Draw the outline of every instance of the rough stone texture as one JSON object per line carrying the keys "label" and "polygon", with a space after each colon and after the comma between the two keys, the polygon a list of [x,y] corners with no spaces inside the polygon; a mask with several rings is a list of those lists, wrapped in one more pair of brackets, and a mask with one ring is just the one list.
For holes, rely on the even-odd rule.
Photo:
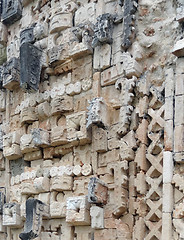
{"label": "rough stone texture", "polygon": [[184,5],[182,0],[169,1],[159,0],[56,0],[2,0],[1,4],[0,39],[0,239],[7,240],[30,239],[45,240],[49,239],[58,240],[158,240],[162,239],[179,240],[184,238],[183,228],[184,178],[184,117],[183,113],[184,99],[184,45],[183,37]]}

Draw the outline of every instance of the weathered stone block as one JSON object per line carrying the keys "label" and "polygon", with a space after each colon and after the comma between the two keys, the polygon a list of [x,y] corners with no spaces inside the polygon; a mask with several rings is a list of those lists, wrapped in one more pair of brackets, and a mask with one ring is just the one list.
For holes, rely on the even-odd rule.
{"label": "weathered stone block", "polygon": [[20,205],[16,203],[6,203],[5,205],[4,203],[3,210],[3,226],[8,226],[12,228],[21,228],[23,224],[21,219],[20,212]]}
{"label": "weathered stone block", "polygon": [[20,34],[20,45],[22,45],[24,43],[32,43],[34,42],[33,27],[29,27],[31,28],[27,28],[21,31]]}
{"label": "weathered stone block", "polygon": [[71,197],[67,198],[67,205],[66,218],[66,222],[67,222],[75,226],[76,225],[90,225],[90,215],[89,210],[90,206],[87,200],[87,196],[80,196],[78,197]]}
{"label": "weathered stone block", "polygon": [[108,187],[99,179],[95,177],[91,177],[93,178],[90,178],[90,181],[88,185],[88,200],[90,203],[101,204],[105,204],[107,203],[108,191]]}
{"label": "weathered stone block", "polygon": [[62,30],[65,30],[67,28],[72,27],[72,13],[66,13],[60,12],[58,13],[53,15],[53,17],[51,19],[50,24],[50,28],[49,30],[50,34],[53,33],[58,32]]}
{"label": "weathered stone block", "polygon": [[107,13],[100,16],[98,16],[97,20],[97,24],[96,22],[94,30],[94,35],[92,45],[94,47],[98,46],[100,44],[108,43],[108,44],[112,43],[112,39],[113,23],[113,16],[111,14]]}
{"label": "weathered stone block", "polygon": [[71,97],[65,96],[57,96],[51,100],[51,114],[54,115],[60,114],[65,112],[69,112],[73,110],[73,99]]}
{"label": "weathered stone block", "polygon": [[63,175],[61,176],[56,176],[51,178],[51,188],[52,192],[53,190],[58,191],[67,191],[72,190],[73,184],[73,178],[70,176]]}
{"label": "weathered stone block", "polygon": [[12,59],[11,59],[5,64],[2,75],[3,83],[3,87],[8,89],[11,90],[12,90],[18,87],[20,83],[20,62],[18,58],[13,57]]}
{"label": "weathered stone block", "polygon": [[36,145],[34,146],[42,147],[46,147],[50,145],[50,136],[49,132],[40,128],[35,128],[31,130],[31,133],[33,137],[33,143]]}
{"label": "weathered stone block", "polygon": [[51,218],[65,218],[66,216],[66,204],[67,203],[63,202],[53,201],[55,202],[51,202],[50,207],[50,212]]}
{"label": "weathered stone block", "polygon": [[68,141],[72,142],[75,141],[79,140],[80,142],[80,144],[85,144],[90,142],[91,140],[90,131],[87,130],[86,117],[86,112],[84,111],[69,115],[66,116],[67,133],[67,137]]}
{"label": "weathered stone block", "polygon": [[38,148],[33,140],[33,135],[31,134],[24,134],[20,139],[20,148],[23,154],[24,153],[29,153],[27,152],[37,151],[38,149]]}
{"label": "weathered stone block", "polygon": [[91,227],[94,229],[103,229],[104,227],[104,209],[97,206],[92,206],[90,209],[91,223]]}
{"label": "weathered stone block", "polygon": [[39,178],[35,178],[34,182],[34,186],[37,192],[41,193],[42,192],[49,192],[50,190],[50,181],[48,177],[37,177]]}
{"label": "weathered stone block", "polygon": [[26,123],[30,124],[31,123],[37,120],[38,120],[38,115],[37,115],[35,107],[26,107],[22,109],[20,116],[20,121],[22,125]]}
{"label": "weathered stone block", "polygon": [[6,135],[4,135],[3,140],[3,153],[5,157],[9,160],[13,160],[18,159],[22,157],[22,154],[20,148],[20,136],[18,132],[13,132],[11,133],[10,133]]}
{"label": "weathered stone block", "polygon": [[26,221],[25,228],[24,232],[19,235],[20,239],[24,240],[31,239],[38,237],[41,231],[42,223],[42,219],[45,215],[47,218],[48,214],[48,207],[44,203],[39,200],[35,199],[28,199],[26,202]]}
{"label": "weathered stone block", "polygon": [[1,19],[2,17],[2,22],[7,25],[10,25],[19,20],[22,16],[22,8],[20,0],[13,0],[15,1],[7,0],[3,0],[2,7],[2,14]]}
{"label": "weathered stone block", "polygon": [[97,152],[106,152],[107,150],[107,131],[106,131],[102,128],[98,128],[97,126],[93,126],[92,130],[92,134],[93,138],[92,139],[93,149]]}
{"label": "weathered stone block", "polygon": [[183,57],[184,55],[184,39],[180,39],[182,40],[179,40],[176,42],[172,51],[173,54],[178,57]]}
{"label": "weathered stone block", "polygon": [[20,60],[21,70],[20,84],[23,89],[27,91],[33,92],[38,90],[39,85],[40,81],[41,69],[42,65],[41,60],[42,55],[42,51],[33,45],[27,42],[26,42],[22,44],[20,48]]}

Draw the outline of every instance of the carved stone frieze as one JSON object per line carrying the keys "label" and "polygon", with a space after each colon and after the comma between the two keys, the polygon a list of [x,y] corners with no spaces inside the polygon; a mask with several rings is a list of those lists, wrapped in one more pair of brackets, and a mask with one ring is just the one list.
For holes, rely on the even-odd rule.
{"label": "carved stone frieze", "polygon": [[20,0],[13,0],[15,1],[9,0],[3,0],[2,3],[2,13],[1,18],[2,16],[2,22],[7,25],[10,25],[19,20],[22,16],[22,6]]}

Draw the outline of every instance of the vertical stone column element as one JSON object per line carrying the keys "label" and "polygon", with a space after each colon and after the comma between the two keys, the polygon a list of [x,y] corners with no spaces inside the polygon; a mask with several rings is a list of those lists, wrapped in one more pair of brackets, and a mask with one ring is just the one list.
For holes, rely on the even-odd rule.
{"label": "vertical stone column element", "polygon": [[48,210],[47,205],[44,204],[44,203],[39,200],[35,199],[28,199],[26,202],[26,222],[24,232],[19,235],[20,239],[25,240],[30,240],[35,238],[39,236],[41,229],[42,224],[42,220],[43,216],[48,216]]}
{"label": "vertical stone column element", "polygon": [[7,226],[13,228],[21,228],[23,224],[22,223],[21,217],[20,214],[20,205],[16,203],[5,203],[3,207],[3,226]]}
{"label": "vertical stone column element", "polygon": [[95,177],[91,177],[93,178],[90,178],[90,181],[88,185],[88,202],[98,204],[105,204],[107,203],[108,191],[108,187],[99,179]]}
{"label": "vertical stone column element", "polygon": [[12,24],[18,20],[22,17],[22,8],[21,1],[19,0],[13,0],[15,1],[9,0],[3,0],[2,7],[2,22],[7,25],[8,25]]}
{"label": "vertical stone column element", "polygon": [[3,83],[3,87],[6,88],[10,90],[12,90],[18,87],[20,83],[20,60],[17,58],[13,57],[5,64],[2,75]]}
{"label": "vertical stone column element", "polygon": [[124,3],[124,24],[123,39],[122,46],[124,50],[126,50],[131,46],[132,42],[135,37],[135,29],[134,25],[135,19],[135,14],[138,5],[137,0],[125,0]]}
{"label": "vertical stone column element", "polygon": [[38,90],[39,85],[40,81],[41,69],[41,63],[42,51],[33,45],[27,42],[26,42],[22,44],[20,48],[20,60],[21,70],[20,84],[23,89],[27,91],[33,92]]}
{"label": "vertical stone column element", "polygon": [[107,13],[105,14],[101,14],[103,15],[98,16],[97,21],[96,25],[95,23],[94,35],[92,43],[92,46],[95,47],[101,44],[105,44],[106,43],[110,44],[112,43],[112,39],[113,23],[113,16],[111,14]]}

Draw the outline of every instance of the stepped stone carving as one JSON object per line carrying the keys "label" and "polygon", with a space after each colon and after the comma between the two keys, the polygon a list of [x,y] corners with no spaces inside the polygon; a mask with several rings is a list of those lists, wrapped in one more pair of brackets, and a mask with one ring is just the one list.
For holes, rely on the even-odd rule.
{"label": "stepped stone carving", "polygon": [[48,216],[48,209],[46,205],[42,202],[40,200],[34,199],[28,199],[26,202],[26,216],[25,231],[19,235],[20,239],[24,240],[31,239],[29,240],[34,239],[39,236],[41,229],[42,223],[42,219],[44,216]]}

